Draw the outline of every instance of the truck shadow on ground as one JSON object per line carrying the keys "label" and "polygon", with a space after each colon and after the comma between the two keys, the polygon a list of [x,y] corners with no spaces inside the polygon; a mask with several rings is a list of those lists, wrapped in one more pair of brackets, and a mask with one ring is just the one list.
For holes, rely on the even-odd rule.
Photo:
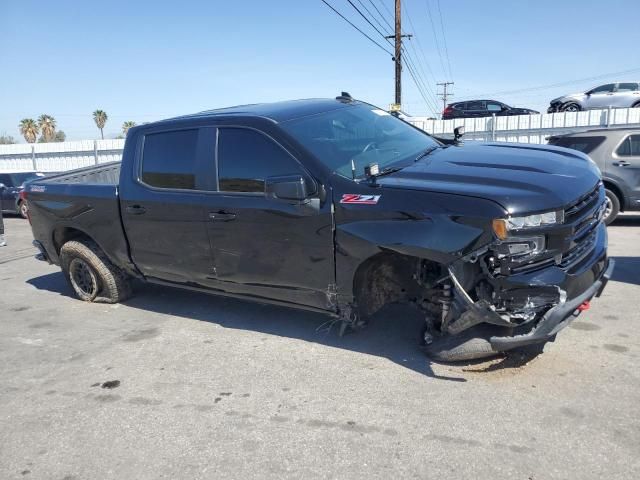
{"label": "truck shadow on ground", "polygon": [[623,257],[615,256],[617,257],[610,257],[616,261],[611,280],[619,282],[640,285],[640,257]]}
{"label": "truck shadow on ground", "polygon": [[614,221],[609,227],[627,227],[640,226],[640,214],[636,214],[626,213],[627,214],[622,214],[618,217]]}
{"label": "truck shadow on ground", "polygon": [[[385,358],[401,366],[435,379],[457,382],[467,382],[465,378],[439,375],[434,371],[432,363],[420,349],[419,340],[423,319],[417,310],[401,305],[390,305],[376,315],[365,329],[339,337],[340,324],[330,317],[322,314],[257,303],[156,285],[137,282],[135,286],[135,296],[124,303],[128,307],[168,315],[172,315],[220,325],[225,328],[245,330],[300,340]],[[74,296],[60,271],[31,279],[26,282],[38,289],[53,292],[68,297]],[[518,354],[504,357],[484,368],[481,361],[464,364],[476,367],[478,372],[489,372],[505,368],[520,368],[536,354]]]}

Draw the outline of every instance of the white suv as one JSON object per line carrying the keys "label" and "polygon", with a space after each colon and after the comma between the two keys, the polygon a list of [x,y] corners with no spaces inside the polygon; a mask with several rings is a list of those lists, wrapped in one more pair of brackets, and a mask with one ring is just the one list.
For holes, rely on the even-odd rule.
{"label": "white suv", "polygon": [[638,82],[622,82],[618,83],[611,83],[599,86],[585,92],[568,95],[557,98],[551,101],[548,109],[548,113],[565,111],[577,111],[595,109],[604,109],[610,107],[619,108],[640,107],[640,86]]}

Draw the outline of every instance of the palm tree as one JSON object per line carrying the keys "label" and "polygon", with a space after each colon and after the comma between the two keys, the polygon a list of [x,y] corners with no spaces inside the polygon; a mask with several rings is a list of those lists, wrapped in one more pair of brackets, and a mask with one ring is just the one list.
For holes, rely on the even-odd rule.
{"label": "palm tree", "polygon": [[107,113],[99,109],[93,112],[93,118],[97,126],[100,130],[101,134],[101,138],[104,139],[103,129],[108,119]]}
{"label": "palm tree", "polygon": [[136,122],[132,121],[125,121],[122,126],[122,131],[124,136],[126,137],[129,130],[131,128],[136,126]]}
{"label": "palm tree", "polygon": [[27,118],[20,121],[19,128],[20,132],[28,143],[35,143],[37,136],[39,132],[39,128],[36,122],[33,119]]}
{"label": "palm tree", "polygon": [[42,114],[38,119],[38,125],[42,133],[43,138],[45,142],[50,142],[55,137],[56,123],[54,117],[46,114]]}

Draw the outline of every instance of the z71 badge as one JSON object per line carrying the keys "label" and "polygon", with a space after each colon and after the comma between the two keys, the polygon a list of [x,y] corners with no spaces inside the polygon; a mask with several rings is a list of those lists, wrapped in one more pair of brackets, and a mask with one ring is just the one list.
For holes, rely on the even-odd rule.
{"label": "z71 badge", "polygon": [[340,201],[341,204],[354,204],[369,205],[373,205],[377,204],[381,196],[382,195],[371,195],[349,194],[343,194],[342,198]]}

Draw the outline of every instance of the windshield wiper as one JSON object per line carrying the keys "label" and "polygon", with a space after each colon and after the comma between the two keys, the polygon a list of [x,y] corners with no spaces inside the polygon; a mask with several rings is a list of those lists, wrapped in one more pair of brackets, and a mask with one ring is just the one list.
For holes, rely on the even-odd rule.
{"label": "windshield wiper", "polygon": [[441,146],[437,145],[429,147],[419,154],[415,159],[416,162],[422,158],[427,156],[437,149],[442,148]]}
{"label": "windshield wiper", "polygon": [[376,178],[382,176],[390,174],[401,170],[405,168],[406,168],[407,165],[403,166],[389,167],[383,169],[377,174],[375,176]]}

